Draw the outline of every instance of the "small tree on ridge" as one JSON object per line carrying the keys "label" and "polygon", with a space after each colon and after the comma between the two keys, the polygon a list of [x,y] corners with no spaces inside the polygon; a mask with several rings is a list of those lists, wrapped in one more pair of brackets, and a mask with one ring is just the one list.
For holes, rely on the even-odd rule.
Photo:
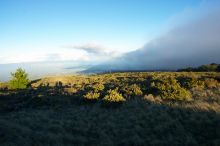
{"label": "small tree on ridge", "polygon": [[29,82],[28,75],[22,68],[18,68],[15,73],[11,73],[12,78],[9,83],[10,88],[13,89],[23,89],[27,88],[27,86]]}

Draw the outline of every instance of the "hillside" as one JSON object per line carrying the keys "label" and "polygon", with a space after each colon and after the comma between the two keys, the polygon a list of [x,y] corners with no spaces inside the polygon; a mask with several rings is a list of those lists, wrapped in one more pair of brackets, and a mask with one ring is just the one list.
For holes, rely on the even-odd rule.
{"label": "hillside", "polygon": [[47,77],[30,82],[28,89],[20,90],[11,90],[7,89],[7,83],[0,89],[0,143],[2,146],[11,145],[25,146],[36,145],[102,145],[220,145],[220,73],[208,72],[203,73],[175,72],[153,72],[149,73],[145,72],[128,72],[124,73],[117,73],[82,76],[61,76]]}
{"label": "hillside", "polygon": [[180,72],[219,72],[220,70],[220,64],[213,63],[211,64],[202,65],[198,67],[190,67],[182,69],[177,70]]}

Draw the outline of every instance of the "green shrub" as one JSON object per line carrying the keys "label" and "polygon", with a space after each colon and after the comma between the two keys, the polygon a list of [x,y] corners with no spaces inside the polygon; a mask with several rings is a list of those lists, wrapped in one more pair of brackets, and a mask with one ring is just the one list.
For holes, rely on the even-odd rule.
{"label": "green shrub", "polygon": [[138,85],[134,84],[133,83],[130,87],[130,88],[133,93],[133,95],[138,96],[144,95],[143,94],[140,87]]}
{"label": "green shrub", "polygon": [[129,85],[124,86],[122,89],[122,91],[126,97],[136,96],[140,96],[144,94],[143,93],[140,87],[136,84],[132,84],[132,85],[129,86]]}
{"label": "green shrub", "polygon": [[122,94],[118,93],[117,89],[113,90],[112,91],[111,89],[107,91],[107,95],[103,98],[104,101],[111,102],[116,102],[114,103],[118,102],[121,102],[126,101],[124,97],[123,98]]}
{"label": "green shrub", "polygon": [[85,99],[92,100],[96,100],[100,97],[100,93],[98,93],[90,91],[91,92],[89,92],[85,95],[84,96]]}
{"label": "green shrub", "polygon": [[196,78],[183,76],[184,77],[178,77],[177,79],[181,86],[187,89],[191,89],[197,87],[204,88],[205,84],[204,86],[204,82]]}
{"label": "green shrub", "polygon": [[93,90],[96,92],[104,90],[105,86],[104,85],[100,83],[95,83],[97,84],[92,85]]}
{"label": "green shrub", "polygon": [[162,99],[175,100],[191,100],[192,95],[191,94],[190,92],[183,88],[178,83],[176,79],[169,77],[168,78],[164,78],[160,80],[154,80],[151,85],[151,88],[155,91],[160,95]]}
{"label": "green shrub", "polygon": [[15,73],[11,73],[12,78],[9,83],[10,88],[13,89],[23,89],[27,88],[27,86],[29,83],[28,74],[25,72],[26,71],[20,68],[18,68]]}

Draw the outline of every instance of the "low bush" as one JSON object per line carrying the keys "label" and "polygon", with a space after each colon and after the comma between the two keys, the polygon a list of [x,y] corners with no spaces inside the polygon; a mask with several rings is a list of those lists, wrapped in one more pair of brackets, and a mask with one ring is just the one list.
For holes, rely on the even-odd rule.
{"label": "low bush", "polygon": [[133,85],[128,86],[130,85],[127,85],[123,87],[122,87],[121,91],[123,92],[124,96],[129,97],[139,96],[143,95],[143,93],[140,87],[136,84],[131,84]]}
{"label": "low bush", "polygon": [[113,90],[112,91],[111,89],[107,91],[107,95],[105,95],[105,97],[103,99],[104,101],[114,103],[115,101],[115,103],[119,102],[123,102],[127,100],[121,95],[123,94],[118,93],[117,89]]}
{"label": "low bush", "polygon": [[175,78],[167,77],[169,78],[158,79],[154,80],[151,84],[151,86],[152,90],[156,91],[157,94],[161,96],[162,99],[167,100],[165,99],[172,100],[177,100],[181,101],[186,100],[186,101],[191,100],[192,96],[191,93],[184,88],[182,88]]}
{"label": "low bush", "polygon": [[97,83],[93,85],[92,86],[93,90],[96,92],[98,92],[104,90],[105,86],[103,84]]}
{"label": "low bush", "polygon": [[130,86],[130,88],[132,91],[134,96],[141,96],[143,93],[141,89],[138,85],[134,84]]}
{"label": "low bush", "polygon": [[196,78],[184,76],[179,77],[177,78],[178,82],[181,86],[182,87],[187,88],[185,89],[190,89],[199,87],[200,88],[204,88],[205,84],[204,86],[204,82]]}
{"label": "low bush", "polygon": [[82,96],[86,99],[91,100],[98,100],[99,96],[100,98],[100,93],[98,93],[90,91],[90,93],[89,91],[86,95]]}

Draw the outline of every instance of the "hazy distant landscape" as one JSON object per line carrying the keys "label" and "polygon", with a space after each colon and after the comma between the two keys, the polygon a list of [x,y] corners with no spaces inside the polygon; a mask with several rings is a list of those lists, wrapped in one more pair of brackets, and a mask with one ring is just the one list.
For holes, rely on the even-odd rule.
{"label": "hazy distant landscape", "polygon": [[75,74],[79,73],[91,67],[93,65],[87,62],[84,63],[80,62],[80,64],[76,62],[70,61],[63,62],[61,61],[59,62],[42,62],[30,63],[4,64],[0,64],[1,71],[0,76],[0,80],[2,81],[6,81],[10,80],[10,73],[20,67],[25,69],[29,74],[31,79],[37,79],[46,76],[62,75]]}
{"label": "hazy distant landscape", "polygon": [[114,146],[220,146],[220,140],[220,9],[220,2],[216,0],[193,0],[183,1],[171,0],[167,1],[161,0],[79,0],[39,0],[35,1],[23,0],[0,0],[0,139],[0,146]]}

